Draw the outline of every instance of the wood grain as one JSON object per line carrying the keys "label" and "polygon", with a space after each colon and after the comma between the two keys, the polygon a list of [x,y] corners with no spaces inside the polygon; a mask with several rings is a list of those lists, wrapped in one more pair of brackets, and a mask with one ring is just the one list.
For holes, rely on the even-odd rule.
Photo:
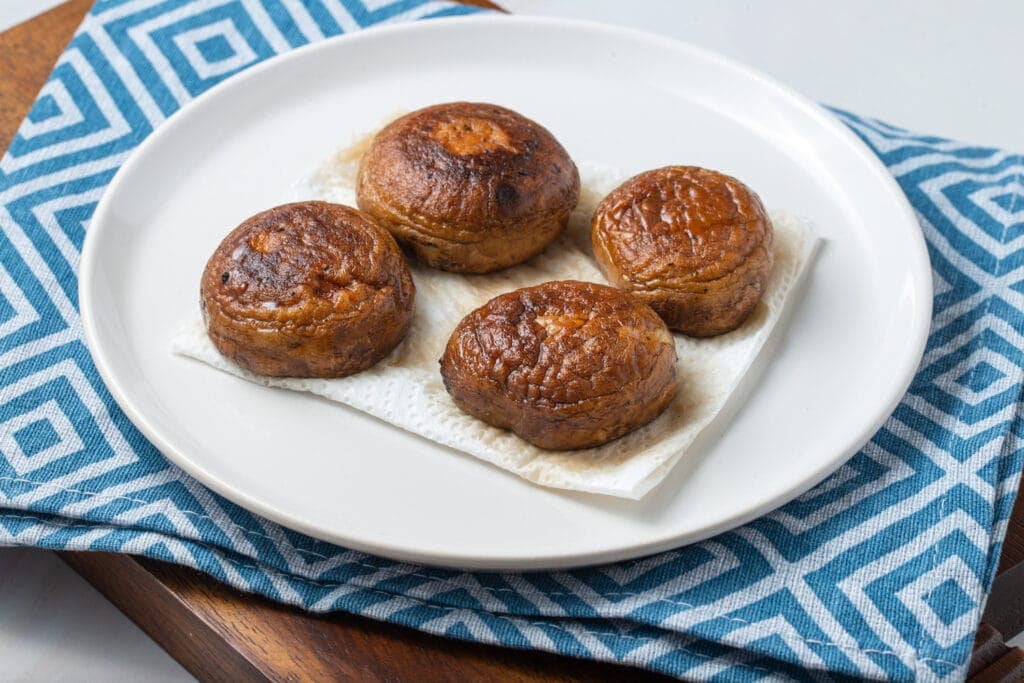
{"label": "wood grain", "polygon": [[[200,680],[264,681],[351,680],[387,681],[404,680],[474,680],[563,682],[628,680],[645,681],[666,680],[656,674],[535,652],[517,651],[430,636],[420,632],[349,615],[316,616],[233,590],[194,570],[124,555],[65,552],[60,556]],[[57,59],[91,4],[90,0],[73,0],[0,35],[0,148],[5,150]],[[971,665],[971,681],[1012,681],[1024,679],[1024,652],[1006,646],[997,630],[984,623],[978,633]],[[1024,558],[1024,499],[1018,498],[1008,531],[1000,567],[1002,573],[1020,565]],[[990,605],[1020,602],[1020,596],[992,594]],[[496,8],[489,0],[465,0],[471,4]],[[1003,583],[1018,592],[1016,581]],[[1004,614],[1000,621],[1011,623]]]}
{"label": "wood grain", "polygon": [[980,626],[974,645],[973,654],[968,671],[968,680],[972,683],[999,683],[1024,680],[1024,653],[1018,648],[1010,648],[1005,645],[1002,634],[990,625],[984,623]]}
{"label": "wood grain", "polygon": [[315,616],[230,589],[193,570],[154,561],[121,555],[62,552],[63,559],[201,680],[261,681],[406,680],[425,677],[431,680],[572,682],[621,680],[626,675],[633,681],[669,681],[658,674],[536,652],[525,652],[431,636],[417,631],[346,614]]}

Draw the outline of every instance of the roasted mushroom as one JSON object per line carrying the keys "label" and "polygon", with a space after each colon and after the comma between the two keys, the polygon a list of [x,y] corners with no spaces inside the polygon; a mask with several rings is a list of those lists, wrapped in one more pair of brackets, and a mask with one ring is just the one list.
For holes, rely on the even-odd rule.
{"label": "roasted mushroom", "polygon": [[414,287],[404,256],[391,235],[368,216],[352,208],[324,202],[312,201],[278,206],[247,219],[223,240],[208,262],[201,278],[201,303],[208,334],[222,354],[244,368],[262,376],[339,377],[365,370],[387,355],[403,339],[412,319]]}
{"label": "roasted mushroom", "polygon": [[459,408],[493,426],[509,429],[536,446],[554,450],[577,449],[601,445],[649,423],[665,409],[676,393],[675,347],[671,332],[651,309],[627,293],[603,285],[573,281],[558,281],[516,290],[496,297],[464,318],[452,333],[440,363],[445,386]]}
{"label": "roasted mushroom", "polygon": [[696,337],[709,337],[730,331],[741,325],[759,301],[768,284],[773,262],[773,227],[758,196],[738,179],[699,167],[670,166],[638,174],[615,189],[599,205],[592,220],[592,241],[596,260],[608,280],[616,286],[629,291],[651,306],[671,328]]}
{"label": "roasted mushroom", "polygon": [[357,182],[358,206],[381,221],[399,241],[409,246],[427,265],[454,272],[485,273],[520,263],[539,253],[563,231],[579,198],[579,172],[565,150],[545,128],[511,110],[490,104],[458,102],[427,107],[397,119],[375,136],[361,162]]}

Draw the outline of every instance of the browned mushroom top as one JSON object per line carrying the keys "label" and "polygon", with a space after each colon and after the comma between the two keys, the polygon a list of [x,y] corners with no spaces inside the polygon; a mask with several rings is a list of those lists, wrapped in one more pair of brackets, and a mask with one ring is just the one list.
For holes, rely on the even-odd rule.
{"label": "browned mushroom top", "polygon": [[563,147],[544,127],[511,110],[493,104],[458,102],[431,106],[399,118],[378,133],[362,161],[358,181],[359,206],[392,224],[405,225],[429,238],[458,243],[472,243],[491,238],[494,232],[513,232],[515,227],[565,215],[575,206],[579,191],[579,172]]}
{"label": "browned mushroom top", "polygon": [[300,202],[276,207],[258,214],[245,221],[224,239],[206,266],[201,282],[202,298],[207,311],[255,327],[286,328],[311,332],[326,321],[343,317],[358,317],[364,310],[384,305],[390,309],[392,299],[411,305],[413,287],[403,256],[391,236],[361,212],[344,206],[322,202]]}
{"label": "browned mushroom top", "polygon": [[648,307],[622,291],[592,283],[561,281],[518,290],[496,297],[466,317],[451,336],[442,367],[458,362],[458,375],[484,380],[513,401],[561,406],[597,402],[651,376],[666,376],[674,379],[675,348],[673,338],[659,317]]}
{"label": "browned mushroom top", "polygon": [[595,213],[592,226],[595,248],[603,250],[607,260],[621,278],[637,289],[653,289],[713,282],[736,270],[756,250],[770,247],[772,240],[771,225],[760,199],[743,183],[727,175],[698,167],[670,166],[643,173],[625,182],[602,201]]}

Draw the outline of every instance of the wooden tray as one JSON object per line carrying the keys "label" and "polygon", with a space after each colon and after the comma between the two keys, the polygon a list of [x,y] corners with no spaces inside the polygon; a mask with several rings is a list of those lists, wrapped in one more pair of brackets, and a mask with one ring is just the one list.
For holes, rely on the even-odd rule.
{"label": "wooden tray", "polygon": [[[336,680],[596,681],[629,679],[635,681],[670,680],[652,673],[532,651],[519,651],[446,639],[348,614],[317,616],[236,591],[196,571],[156,561],[116,554],[64,552],[61,557],[194,675],[203,680],[259,681]],[[0,150],[5,150],[64,48],[91,5],[91,0],[73,0],[0,34]],[[1010,523],[998,577],[976,643],[969,674],[971,682],[1024,680],[1024,651],[1005,647],[1000,631],[1016,635],[1024,625],[1024,507],[1019,499]],[[473,0],[470,4],[496,7],[485,0]]]}

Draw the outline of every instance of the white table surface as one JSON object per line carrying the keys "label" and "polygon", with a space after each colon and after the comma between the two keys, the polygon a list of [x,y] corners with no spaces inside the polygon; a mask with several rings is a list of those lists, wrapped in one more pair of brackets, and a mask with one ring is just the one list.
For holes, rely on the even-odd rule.
{"label": "white table surface", "polygon": [[[1023,3],[1012,0],[934,0],[876,0],[842,3],[801,0],[692,2],[685,0],[498,0],[512,12],[596,19],[667,34],[714,50],[753,65],[816,100],[922,132],[1024,152],[1024,76]],[[0,681],[42,680],[167,681],[189,680],[188,674],[95,591],[49,552],[0,549]],[[56,4],[59,0],[0,0],[0,31]]]}

